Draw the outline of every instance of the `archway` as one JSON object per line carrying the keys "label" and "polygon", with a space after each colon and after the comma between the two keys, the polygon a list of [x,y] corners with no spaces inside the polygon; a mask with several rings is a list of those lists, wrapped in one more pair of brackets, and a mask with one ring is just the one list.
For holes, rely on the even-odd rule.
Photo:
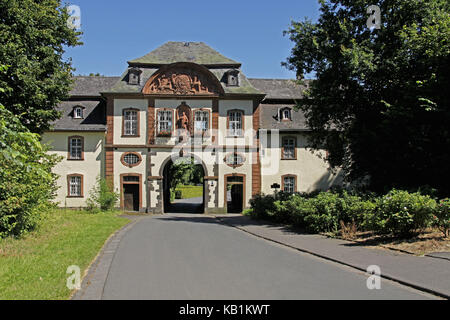
{"label": "archway", "polygon": [[162,167],[163,187],[163,207],[164,213],[204,213],[205,203],[205,183],[204,178],[206,175],[206,169],[202,161],[193,156],[185,156],[183,157],[169,158],[164,162]]}

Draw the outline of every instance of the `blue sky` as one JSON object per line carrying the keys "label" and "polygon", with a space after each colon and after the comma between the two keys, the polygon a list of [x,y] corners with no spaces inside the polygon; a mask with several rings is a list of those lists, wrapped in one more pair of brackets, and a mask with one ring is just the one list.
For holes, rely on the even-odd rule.
{"label": "blue sky", "polygon": [[168,41],[202,41],[226,56],[243,64],[242,70],[248,77],[267,78],[294,78],[295,74],[282,67],[281,63],[289,56],[292,44],[288,37],[283,36],[283,31],[287,29],[291,20],[301,20],[306,17],[316,21],[319,13],[317,0],[281,0],[277,1],[229,0],[217,1],[213,0],[181,1],[177,0],[165,1],[143,0],[128,1],[106,0],[74,0],[67,3],[80,6],[84,46],[67,49],[66,58],[71,56],[76,69],[75,74],[87,75],[91,72],[109,76],[120,75],[125,69],[128,61],[142,56]]}

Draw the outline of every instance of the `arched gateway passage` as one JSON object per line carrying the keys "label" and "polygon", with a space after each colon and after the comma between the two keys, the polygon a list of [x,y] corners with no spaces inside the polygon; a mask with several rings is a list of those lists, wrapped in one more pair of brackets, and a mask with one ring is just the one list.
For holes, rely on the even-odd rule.
{"label": "arched gateway passage", "polygon": [[201,160],[197,159],[193,156],[188,157],[176,158],[170,158],[166,160],[162,167],[163,187],[163,209],[165,213],[204,213],[205,207],[205,182],[204,178],[206,174],[206,169]]}

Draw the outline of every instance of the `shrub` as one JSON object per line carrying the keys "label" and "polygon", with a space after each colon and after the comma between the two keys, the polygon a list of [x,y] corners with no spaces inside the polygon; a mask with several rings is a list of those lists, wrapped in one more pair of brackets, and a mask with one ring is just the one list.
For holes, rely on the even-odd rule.
{"label": "shrub", "polygon": [[436,201],[428,196],[425,196],[418,193],[411,193],[394,189],[382,198],[378,199],[376,211],[372,218],[370,225],[376,231],[384,233],[392,233],[396,235],[410,236],[414,230],[421,229],[428,227],[432,221],[432,217],[436,209]]}
{"label": "shrub", "polygon": [[277,192],[274,197],[273,210],[269,211],[269,215],[272,220],[282,223],[292,223],[292,214],[290,209],[287,205],[292,198],[297,196],[292,194],[283,192]]}
{"label": "shrub", "polygon": [[119,194],[113,191],[113,187],[108,183],[106,179],[98,177],[97,182],[94,188],[90,191],[90,195],[87,201],[88,210],[93,213],[96,213],[100,211],[110,211],[114,209],[119,199]]}
{"label": "shrub", "polygon": [[306,198],[302,195],[294,195],[285,203],[286,211],[289,212],[290,219],[290,223],[297,227],[306,227],[305,217],[316,212],[316,209],[311,199]]}
{"label": "shrub", "polygon": [[346,191],[343,191],[340,196],[340,203],[338,203],[340,213],[339,220],[345,224],[351,224],[355,226],[359,229],[364,229],[367,217],[372,215],[376,208],[375,201],[374,197],[367,197],[371,200],[365,200],[359,195],[353,195]]}
{"label": "shrub", "polygon": [[436,210],[434,218],[434,225],[441,231],[442,231],[445,237],[449,237],[450,227],[450,199],[446,197],[446,199],[441,200]]}
{"label": "shrub", "polygon": [[273,215],[273,214],[276,210],[275,204],[274,204],[276,200],[274,195],[267,195],[259,194],[250,200],[251,210],[252,208],[253,213],[252,217],[259,219],[270,219]]}
{"label": "shrub", "polygon": [[355,221],[358,228],[362,231],[367,231],[372,230],[370,226],[371,226],[371,221],[373,221],[373,217],[375,213],[376,207],[377,198],[373,198],[372,200],[362,200],[353,207],[353,216],[355,217]]}
{"label": "shrub", "polygon": [[314,210],[310,213],[304,217],[305,224],[308,231],[316,233],[325,232],[336,232],[338,229],[340,217],[342,206],[342,202],[338,194],[330,192],[322,192],[316,197],[308,200],[312,202],[312,206],[314,206]]}
{"label": "shrub", "polygon": [[0,103],[0,222],[0,238],[12,235],[20,236],[27,232],[32,230],[37,226],[41,216],[51,205],[50,201],[54,199],[57,189],[56,182],[57,176],[50,171],[61,158],[54,155],[47,154],[48,146],[42,145],[37,134],[30,133],[11,112],[6,110]]}
{"label": "shrub", "polygon": [[309,194],[288,194],[280,192],[274,195],[259,195],[251,200],[251,209],[249,213],[252,217],[272,220],[278,222],[289,223],[299,227],[304,227],[310,232],[316,233],[327,232],[337,232],[340,228],[342,232],[353,234],[359,229],[406,236],[411,235],[412,231],[430,226],[434,215],[436,224],[448,236],[450,226],[449,215],[449,203],[447,199],[442,202],[438,211],[436,201],[429,196],[418,193],[409,193],[405,191],[393,190],[388,194],[382,197],[377,197],[374,193],[348,191],[344,189],[337,189],[332,191]]}
{"label": "shrub", "polygon": [[310,232],[318,233],[321,232],[337,232],[341,221],[345,224],[361,225],[366,214],[373,212],[375,206],[370,200],[362,200],[359,196],[353,195],[344,190],[339,190],[332,192],[322,192],[295,194],[294,195],[281,192],[274,195],[260,195],[251,200],[252,216],[256,218],[268,219],[279,222],[292,224],[297,227],[304,227]]}

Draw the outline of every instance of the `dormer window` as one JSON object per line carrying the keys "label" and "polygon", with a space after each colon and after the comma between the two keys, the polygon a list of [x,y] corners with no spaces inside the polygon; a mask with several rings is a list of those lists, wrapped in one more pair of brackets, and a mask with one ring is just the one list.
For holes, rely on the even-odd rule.
{"label": "dormer window", "polygon": [[280,117],[281,121],[291,121],[292,119],[292,109],[290,108],[284,108],[280,110]]}
{"label": "dormer window", "polygon": [[231,70],[226,73],[227,85],[228,86],[239,86],[239,70],[233,69],[235,70]]}
{"label": "dormer window", "polygon": [[142,72],[143,71],[138,68],[132,68],[129,70],[128,79],[128,84],[131,85],[139,85],[140,83],[140,76]]}
{"label": "dormer window", "polygon": [[76,106],[73,110],[73,118],[76,119],[83,119],[84,117],[84,108],[81,106]]}

